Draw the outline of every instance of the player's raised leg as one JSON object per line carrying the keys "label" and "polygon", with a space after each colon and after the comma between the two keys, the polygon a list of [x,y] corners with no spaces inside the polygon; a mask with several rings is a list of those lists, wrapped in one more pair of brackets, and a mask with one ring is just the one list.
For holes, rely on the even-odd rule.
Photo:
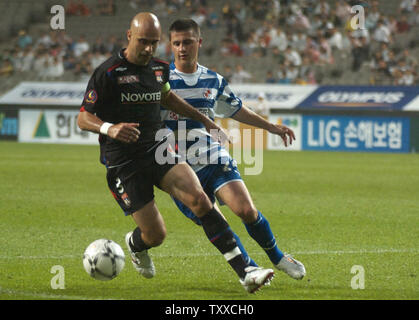
{"label": "player's raised leg", "polygon": [[203,190],[198,178],[192,169],[184,162],[173,167],[163,178],[160,184],[160,187],[174,197],[178,199],[191,209],[200,220],[202,224],[204,231],[211,242],[223,255],[227,261],[240,278],[242,284],[248,292],[254,292],[272,279],[274,274],[272,269],[255,268],[249,269],[238,246],[231,230],[227,222],[217,210],[213,206],[210,200]]}
{"label": "player's raised leg", "polygon": [[271,261],[279,270],[283,271],[295,279],[302,279],[306,272],[303,264],[293,258],[289,255],[282,252],[278,248],[275,237],[271,229],[268,221],[254,205],[250,195],[243,181],[233,181],[219,188],[216,193],[217,198],[224,202],[235,214],[241,218],[249,234],[259,245],[266,253]]}

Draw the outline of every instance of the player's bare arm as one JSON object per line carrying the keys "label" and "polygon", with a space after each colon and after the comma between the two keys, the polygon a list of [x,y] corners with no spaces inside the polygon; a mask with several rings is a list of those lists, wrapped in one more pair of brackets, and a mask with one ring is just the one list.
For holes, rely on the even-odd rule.
{"label": "player's bare arm", "polygon": [[289,145],[292,145],[292,143],[295,139],[295,134],[291,129],[284,125],[276,124],[271,123],[245,106],[243,106],[232,118],[240,122],[260,128],[265,130],[273,134],[279,135],[282,139],[285,146],[288,146],[288,139],[289,141]]}
{"label": "player's bare arm", "polygon": [[228,137],[224,130],[220,127],[213,121],[193,107],[175,93],[170,90],[163,95],[161,103],[165,107],[181,115],[200,122],[203,123],[207,131],[213,135],[216,131],[217,136],[213,138],[215,138],[222,143],[229,141]]}
{"label": "player's bare arm", "polygon": [[[140,134],[139,125],[138,123],[120,123],[116,124],[110,124],[106,134],[111,138],[118,140],[125,143],[132,143],[136,142],[139,138]],[[87,111],[79,112],[78,119],[78,125],[80,129],[89,131],[97,133],[101,133],[101,127],[106,123],[95,115]]]}

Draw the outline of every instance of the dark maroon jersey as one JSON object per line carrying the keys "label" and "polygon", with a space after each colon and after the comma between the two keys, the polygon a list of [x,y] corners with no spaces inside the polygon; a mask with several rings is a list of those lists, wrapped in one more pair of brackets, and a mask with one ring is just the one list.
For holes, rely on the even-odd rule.
{"label": "dark maroon jersey", "polygon": [[87,111],[95,115],[103,121],[115,124],[122,122],[139,123],[140,137],[136,143],[132,144],[123,143],[101,134],[99,140],[101,147],[101,162],[108,166],[119,165],[135,158],[143,158],[147,150],[156,143],[155,139],[156,133],[163,125],[160,116],[160,104],[162,93],[169,89],[169,65],[165,62],[153,58],[146,66],[140,66],[128,62],[124,56],[122,49],[119,53],[111,57],[95,70],[89,81],[80,112]]}

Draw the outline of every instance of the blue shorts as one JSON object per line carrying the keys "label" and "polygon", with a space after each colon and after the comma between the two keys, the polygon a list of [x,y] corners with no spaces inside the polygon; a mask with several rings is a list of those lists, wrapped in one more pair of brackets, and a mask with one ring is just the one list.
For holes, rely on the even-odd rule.
{"label": "blue shorts", "polygon": [[[231,158],[226,164],[212,164],[208,165],[196,173],[205,192],[214,204],[216,199],[215,194],[222,186],[232,181],[242,181],[241,175],[237,168],[236,161]],[[175,198],[173,198],[177,206],[184,215],[194,221],[196,224],[201,225],[200,219],[185,205],[181,202]],[[220,202],[221,206],[224,204]]]}

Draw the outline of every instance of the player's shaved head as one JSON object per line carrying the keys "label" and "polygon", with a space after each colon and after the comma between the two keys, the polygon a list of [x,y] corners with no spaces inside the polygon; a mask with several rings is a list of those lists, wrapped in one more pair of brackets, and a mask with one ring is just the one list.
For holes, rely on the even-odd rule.
{"label": "player's shaved head", "polygon": [[161,34],[161,26],[157,17],[153,14],[149,12],[140,12],[130,21],[130,27],[127,32],[128,45],[124,53],[127,59],[132,63],[142,65],[147,64],[156,50]]}
{"label": "player's shaved head", "polygon": [[132,33],[141,33],[146,32],[144,33],[151,35],[149,36],[154,36],[158,34],[160,38],[161,30],[161,26],[159,21],[157,17],[153,13],[147,12],[141,12],[136,15],[131,21],[130,25],[130,29]]}

